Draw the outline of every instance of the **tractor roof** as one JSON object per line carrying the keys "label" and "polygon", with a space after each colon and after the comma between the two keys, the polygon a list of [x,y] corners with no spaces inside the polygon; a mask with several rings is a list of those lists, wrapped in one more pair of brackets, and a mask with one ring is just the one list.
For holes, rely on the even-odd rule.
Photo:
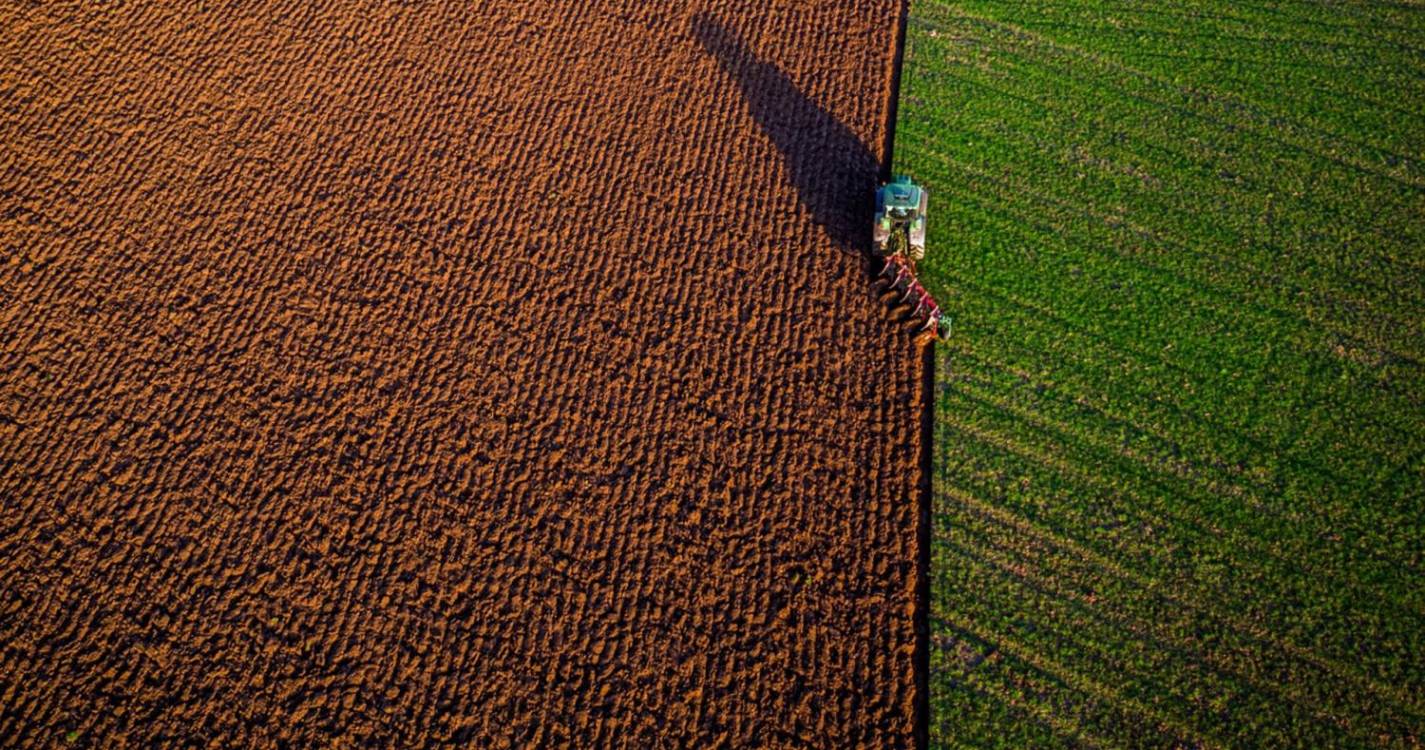
{"label": "tractor roof", "polygon": [[907,176],[898,176],[893,182],[881,188],[881,201],[886,208],[918,208],[922,189]]}

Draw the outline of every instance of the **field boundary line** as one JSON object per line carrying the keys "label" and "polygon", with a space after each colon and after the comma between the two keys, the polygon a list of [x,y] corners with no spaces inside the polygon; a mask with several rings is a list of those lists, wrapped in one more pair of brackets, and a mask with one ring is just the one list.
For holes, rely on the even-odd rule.
{"label": "field boundary line", "polygon": [[[912,746],[924,749],[930,748],[930,633],[933,477],[935,402],[935,347],[933,342],[916,348],[919,361],[919,384],[915,402],[920,412],[917,424],[917,459],[918,475],[915,486],[915,564],[913,626],[914,631],[913,678],[914,689]],[[907,43],[911,0],[898,0],[892,45],[881,159],[880,180],[887,183],[893,178],[895,137],[898,118],[900,93]]]}

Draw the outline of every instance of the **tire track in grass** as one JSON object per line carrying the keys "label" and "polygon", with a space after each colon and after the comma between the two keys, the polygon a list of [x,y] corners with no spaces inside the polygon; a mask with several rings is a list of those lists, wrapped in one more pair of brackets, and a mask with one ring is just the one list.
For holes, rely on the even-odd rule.
{"label": "tire track in grass", "polygon": [[[1155,428],[1150,424],[1114,415],[1097,406],[1055,394],[1066,387],[1062,382],[1050,387],[1036,386],[1038,401],[1033,409],[993,395],[998,392],[993,382],[970,383],[962,378],[961,385],[998,408],[1020,415],[1046,429],[1060,430],[1069,435],[1073,425],[1089,419],[1104,425],[1093,430],[1091,445],[1109,456],[1131,460],[1147,476],[1153,477],[1167,485],[1185,482],[1195,485],[1202,500],[1222,494],[1233,496],[1252,505],[1251,513],[1260,513],[1264,507],[1260,495],[1243,492],[1241,485],[1228,476],[1199,478],[1197,468],[1206,465],[1201,459],[1192,463],[1180,457],[1181,449],[1164,434],[1159,438],[1171,446],[1169,451],[1148,452],[1138,447],[1130,448],[1119,436],[1128,429],[1143,435],[1153,435]],[[1001,385],[1011,378],[1023,382],[1021,372],[1011,364],[961,354],[968,364],[979,364],[1002,374]],[[1379,592],[1366,590],[1358,592],[1376,597],[1384,604],[1401,608],[1413,616],[1421,615],[1418,603],[1413,610],[1408,602],[1404,604]],[[1274,515],[1279,520],[1296,522],[1299,516],[1280,512]],[[1328,571],[1311,571],[1325,580],[1332,580]],[[1352,588],[1352,581],[1332,581],[1336,585]],[[1276,488],[1264,486],[1260,492],[1272,492]],[[1073,432],[1077,437],[1084,438],[1084,434]]]}
{"label": "tire track in grass", "polygon": [[[1097,91],[1109,94],[1109,102],[1115,97],[1121,97],[1125,102],[1134,100],[1121,89],[1111,88],[1106,89],[1094,79],[1073,74],[1071,66],[1062,69],[1045,67],[1045,71],[1073,85],[1084,92]],[[1209,194],[1229,190],[1228,184],[1219,179],[1207,179],[1208,175],[1202,174],[1203,179],[1195,180],[1191,191],[1170,192],[1166,191],[1141,191],[1149,195],[1166,201],[1183,200],[1190,196],[1196,198],[1205,189]],[[1303,205],[1303,216],[1313,216],[1323,211],[1338,218],[1343,223],[1354,223],[1359,221],[1359,217],[1348,214],[1328,200],[1314,198],[1320,191],[1312,191],[1295,200]],[[1145,131],[1142,140],[1145,145],[1150,145],[1155,153],[1164,153],[1178,158],[1166,163],[1160,163],[1156,174],[1172,174],[1175,180],[1182,181],[1185,175],[1181,169],[1182,153],[1163,144],[1171,138],[1150,138]],[[1074,122],[1076,114],[1058,103],[1076,98],[1067,90],[1063,95],[1051,97],[1042,96],[1031,101],[1037,109],[1046,113],[1052,113],[1056,121]],[[1115,127],[1122,127],[1126,122],[1142,121],[1141,127],[1156,125],[1163,127],[1161,118],[1135,118],[1131,120],[1119,116],[1112,121]],[[1223,122],[1201,121],[1201,134],[1206,135],[1228,133]],[[1333,284],[1339,281],[1340,269],[1323,269],[1323,275],[1318,281]],[[967,84],[1002,94],[1006,93],[1001,89],[990,87],[981,80],[965,78],[960,80]],[[1234,189],[1228,196],[1235,202],[1243,200],[1257,200],[1256,196]],[[1147,104],[1160,110],[1162,114],[1172,114],[1172,105],[1145,99]],[[1254,164],[1259,168],[1264,168],[1273,161],[1257,159],[1245,165],[1250,170],[1245,173],[1250,175]],[[1185,212],[1191,212],[1194,207],[1200,208],[1201,203],[1171,202]],[[1282,253],[1280,247],[1275,254],[1278,263],[1284,258],[1286,263],[1297,263],[1292,254]],[[1380,286],[1395,293],[1411,294],[1419,289],[1407,288],[1402,291],[1392,287]],[[1060,173],[1065,171],[1063,163],[1045,162],[1056,167],[1050,173]],[[1270,183],[1276,181],[1272,175],[1260,177],[1261,182]],[[1035,58],[1025,58],[1025,64],[1040,65]],[[1385,277],[1399,284],[1399,275],[1388,275]],[[1043,128],[1035,127],[1022,129],[1023,132],[1033,132]],[[1236,214],[1224,213],[1221,220],[1231,219]],[[1013,53],[997,50],[997,54],[1014,57]],[[1239,230],[1255,230],[1255,227],[1235,227]],[[1260,251],[1253,247],[1242,248],[1253,253]],[[957,78],[949,73],[942,72],[937,75]],[[1084,129],[1079,136],[1090,135],[1090,131]],[[1179,131],[1185,128],[1185,124],[1178,122]],[[1270,248],[1274,243],[1266,242],[1264,249]],[[1218,154],[1213,160],[1218,161],[1224,156]],[[1305,284],[1305,288],[1313,288],[1316,284]],[[1307,258],[1300,262],[1310,263],[1311,259]],[[1179,133],[1179,140],[1187,133]],[[1211,177],[1219,177],[1215,170]],[[1040,142],[1037,146],[1042,149],[1044,144]]]}
{"label": "tire track in grass", "polygon": [[[1397,691],[1383,686],[1370,677],[1340,664],[1316,656],[1308,662],[1337,678],[1349,680],[1367,688],[1371,692],[1392,698],[1403,709],[1408,713],[1413,709],[1418,719],[1419,706]],[[1041,463],[1050,460],[1044,455],[1009,442],[974,428],[956,427],[958,431],[982,445],[997,446],[999,450],[1021,455],[1031,462]],[[1284,639],[1263,640],[1289,655],[1300,657],[1303,652],[1301,648]],[[961,489],[962,493],[976,493],[987,492],[987,488],[970,484]],[[1233,627],[1251,627],[1252,632],[1259,632],[1262,626],[1231,620]],[[1222,600],[1228,591],[1207,592],[1207,599]],[[1195,587],[1190,579],[1177,581],[1174,585],[1181,586],[1185,584],[1191,589]],[[1335,683],[1330,680],[1312,685],[1325,687]],[[1408,726],[1409,720],[1397,720],[1397,724]],[[940,484],[937,491],[943,494],[948,490]],[[1155,538],[1155,544],[1162,544],[1167,540]],[[1291,671],[1289,662],[1279,667]],[[1155,523],[1154,529],[1164,529],[1163,524]],[[1060,474],[1069,470],[1060,464]],[[1165,528],[1172,529],[1177,525],[1170,525]],[[1225,596],[1226,600],[1231,600],[1232,596]],[[1048,465],[1056,465],[1051,461]]]}
{"label": "tire track in grass", "polygon": [[[1074,477],[1081,487],[1095,488],[1099,497],[1109,498],[1126,491],[1122,486],[1101,481],[1073,468],[1072,456],[1056,459],[1042,449],[1030,447],[981,428],[957,424],[953,429],[963,436],[970,437],[980,444],[993,447],[1004,456],[1013,456],[1030,466],[1037,466],[1063,477]],[[1214,540],[1221,549],[1236,550],[1243,545],[1242,537],[1224,538],[1220,527],[1199,525],[1194,519],[1160,511],[1161,515],[1147,515],[1142,511],[1120,506],[1115,509],[1121,523],[1126,523],[1122,519],[1142,519],[1140,526],[1170,533],[1185,526],[1191,529],[1194,535],[1181,540],[1174,548],[1189,549],[1208,540]],[[1343,677],[1352,676],[1369,684],[1376,684],[1369,676],[1359,673],[1340,664],[1322,661],[1330,668],[1341,673]],[[1202,592],[1211,600],[1234,600],[1230,590],[1214,589]],[[989,488],[971,483],[962,487],[965,492],[986,492]],[[1135,491],[1127,490],[1128,499],[1143,501],[1144,496]],[[1167,542],[1167,538],[1155,539],[1152,549]],[[1273,559],[1270,551],[1257,550],[1257,554]],[[1007,462],[1008,466],[1014,467],[1014,462]],[[1185,583],[1179,578],[1177,585]]]}
{"label": "tire track in grass", "polygon": [[[1183,515],[1181,508],[1198,506],[1178,488],[1172,477],[1155,478],[1143,467],[1136,475],[1136,481],[1146,483],[1146,490],[1128,490],[1128,498],[1138,502],[1133,508],[1120,507],[1119,513],[1126,513],[1131,517],[1143,517],[1143,507],[1156,507],[1161,518],[1172,522],[1156,526],[1172,531],[1188,524],[1195,534],[1196,543],[1212,540],[1224,551],[1252,549],[1264,573],[1275,571],[1299,571],[1290,577],[1299,585],[1309,585],[1322,595],[1359,586],[1351,581],[1331,581],[1330,572],[1304,568],[1302,559],[1290,560],[1280,551],[1263,545],[1255,533],[1249,534],[1240,531],[1225,540],[1220,538],[1227,528],[1237,529],[1244,525],[1250,528],[1251,511],[1242,510],[1234,517],[1213,521],[1190,515]],[[1116,484],[1110,484],[1076,468],[1075,458],[1087,459],[1094,465],[1124,468],[1138,465],[1133,457],[1121,454],[1112,446],[1076,448],[1076,454],[1055,458],[1039,450],[1021,454],[1029,465],[1054,466],[1059,473],[1078,476],[1080,482],[1090,486],[1098,486],[1106,498],[1128,489]],[[1001,422],[1012,419],[1062,446],[1064,441],[1080,437],[1044,423],[1022,407],[1006,403],[996,408],[992,402],[983,402],[987,406],[1004,411]],[[1377,593],[1379,603],[1407,620],[1419,619],[1418,605],[1414,607]],[[988,440],[990,435],[963,423],[951,422],[958,429],[972,429],[980,440]],[[1176,496],[1185,502],[1164,507],[1161,498]],[[1231,591],[1211,591],[1212,597],[1232,598]],[[1008,450],[1012,444],[1003,439],[993,442]],[[1212,498],[1210,485],[1201,497],[1205,502]],[[1094,450],[1094,457],[1081,456],[1084,450]],[[1011,450],[1017,454],[1029,449],[1022,446]],[[972,405],[982,396],[971,396]],[[974,390],[962,383],[963,389]],[[1368,590],[1360,593],[1375,594]]]}
{"label": "tire track in grass", "polygon": [[[1198,730],[1174,716],[1168,715],[1111,685],[1112,676],[1087,674],[1022,640],[985,622],[1000,613],[975,610],[962,611],[951,608],[938,615],[944,622],[982,641],[995,644],[997,652],[1022,662],[1055,683],[1065,686],[1084,697],[1085,706],[1101,705],[1105,712],[1119,714],[1116,722],[1109,722],[1109,726],[1127,728],[1130,734],[1137,734],[1145,718],[1154,729],[1172,736],[1180,743],[1206,739],[1215,747],[1227,747],[1226,743],[1212,732]],[[1042,700],[1029,703],[1035,715],[1062,733],[1073,732],[1096,746],[1138,746],[1145,738],[1132,736],[1119,740],[1106,736],[1096,727],[1088,726],[1085,722],[1069,723],[1058,719],[1055,707]],[[974,556],[965,554],[952,561],[941,558],[942,564],[956,565],[969,570],[974,562]],[[1016,696],[1010,705],[1022,705],[1026,702]],[[948,553],[953,551],[941,544]]]}
{"label": "tire track in grass", "polygon": [[[1218,380],[1217,372],[1191,371],[1187,371],[1186,364],[1177,364],[1176,359],[1182,359],[1183,355],[1174,356],[1174,359],[1167,359],[1166,355],[1156,354],[1138,346],[1129,346],[1125,351],[1147,362],[1154,362],[1162,368],[1164,366],[1185,376],[1191,375],[1196,382],[1213,382]],[[1102,345],[1117,348],[1125,348],[1121,342],[1109,342],[1104,336],[1103,332],[1088,331],[1083,327],[1092,323],[1086,324],[1051,314],[1048,319],[1063,328],[1081,337],[1088,337]],[[1365,419],[1364,425],[1371,426],[1375,429],[1394,432],[1398,438],[1408,438],[1409,433],[1408,429],[1402,428],[1394,423],[1381,421],[1378,415],[1365,415],[1358,419]],[[1045,315],[1041,305],[1032,298],[1023,299],[1016,296],[1014,297],[1005,297],[1006,301],[1030,311],[1035,311],[1035,315]],[[1003,224],[1006,234],[1013,234],[1013,232],[1026,232],[1025,227],[1012,221],[1007,221]],[[1320,386],[1318,379],[1302,378],[1300,383],[1309,386]],[[1024,247],[1035,247],[1036,242],[1032,235],[1026,235]],[[1240,363],[1243,368],[1259,368],[1257,362],[1251,362],[1244,359]],[[964,281],[971,288],[981,288],[979,282]],[[1184,343],[1175,337],[1168,340],[1168,344],[1182,344]],[[962,198],[963,205],[976,205],[971,197],[969,201]],[[1220,314],[1220,319],[1231,319],[1230,315],[1225,315],[1225,309]],[[1386,410],[1397,418],[1405,412],[1398,412]],[[1396,396],[1395,391],[1387,391],[1384,395]],[[1188,294],[1197,294],[1193,289],[1187,289]],[[1349,483],[1346,479],[1337,477],[1338,481]],[[1059,244],[1060,239],[1056,237],[1053,244]],[[1044,281],[1036,281],[1036,284],[1044,285]],[[1310,346],[1311,342],[1309,338],[1305,345]],[[1183,346],[1173,346],[1177,349],[1184,349]],[[1407,398],[1409,394],[1398,394]],[[1247,390],[1242,394],[1251,394]],[[1383,445],[1395,445],[1388,442]],[[1157,288],[1156,284],[1149,288]],[[1278,379],[1282,374],[1276,374]],[[1145,269],[1154,269],[1150,266]],[[1106,255],[1111,259],[1112,255]],[[1246,384],[1239,388],[1245,388]],[[1331,394],[1332,390],[1326,393]]]}
{"label": "tire track in grass", "polygon": [[[977,194],[961,193],[958,209],[976,209],[982,218],[1002,226],[1000,237],[1019,236],[1020,242],[1004,242],[1005,247],[1041,248],[1053,242],[1052,250],[1089,247],[1098,248],[1086,257],[1102,257],[1115,274],[1099,284],[1140,286],[1195,302],[1210,300],[1216,305],[1196,304],[1190,309],[1193,316],[1209,313],[1207,322],[1228,321],[1240,328],[1246,322],[1304,349],[1322,346],[1310,321],[1300,321],[1281,311],[1182,275],[1169,267],[1142,260],[1143,254],[1106,249],[1119,245],[1100,234],[1080,237],[1090,231],[1071,224],[1031,229],[1037,223],[1030,219],[1048,213],[984,206]],[[1194,343],[1177,332],[1195,329],[1189,326],[1173,325],[1171,338],[1163,344],[1180,353],[1170,359],[1161,347],[1156,353],[1146,345],[1129,346],[1107,338],[1107,334],[1083,329],[1088,323],[1054,315],[1053,321],[1125,352],[1200,382],[1210,382],[1220,374],[1202,365],[1194,370],[1185,343]],[[1257,370],[1277,380],[1296,379],[1293,385],[1316,386],[1316,382],[1305,373],[1280,372],[1280,368],[1265,368],[1245,352],[1233,352],[1231,358],[1219,358],[1216,364],[1240,372]],[[1419,405],[1410,401],[1412,394],[1389,390],[1380,395],[1397,403],[1376,402],[1372,410],[1390,416]],[[1362,424],[1371,428],[1393,433],[1390,439],[1408,441],[1412,434],[1408,428],[1380,421],[1378,413]],[[1401,355],[1386,353],[1397,358],[1395,380],[1409,380],[1413,370],[1425,370]],[[1004,297],[1024,310],[1042,313],[1028,294],[1033,288],[1025,291],[1026,297]],[[1369,345],[1350,331],[1332,332],[1337,341]],[[1373,441],[1373,445],[1395,446],[1390,440]],[[1331,477],[1348,485],[1352,480],[1338,475]],[[1243,321],[1245,311],[1255,320]],[[1019,194],[1033,197],[1031,190]],[[1166,283],[1152,283],[1160,278]]]}
{"label": "tire track in grass", "polygon": [[[1146,425],[1161,424],[1162,410],[1166,409],[1175,416],[1175,421],[1187,420],[1198,423],[1217,431],[1225,431],[1226,435],[1235,435],[1235,427],[1205,417],[1196,410],[1156,398],[1157,388],[1167,388],[1170,392],[1174,384],[1170,382],[1155,383],[1151,380],[1144,380],[1140,372],[1130,381],[1136,394],[1141,397],[1139,409],[1153,409],[1158,411],[1158,417],[1141,419],[1131,414],[1121,414],[1113,417],[1129,425],[1141,424]],[[1052,357],[1060,364],[1058,378],[1063,379],[1065,374],[1077,371],[1079,358],[1065,359],[1066,355],[1056,354]],[[1050,319],[1048,323],[1061,337],[1065,334],[1081,340],[1085,337],[1083,332]],[[1223,444],[1221,448],[1230,451],[1223,458],[1230,460],[1234,445],[1240,445],[1242,441],[1253,442],[1252,438],[1244,435],[1233,438],[1235,442]],[[1071,380],[1069,386],[1092,393],[1096,388],[1089,381]],[[1276,494],[1281,490],[1274,484],[1268,484],[1265,478],[1257,485],[1260,492]],[[1139,431],[1146,430],[1146,434],[1164,434],[1157,431],[1166,427],[1134,427]],[[1295,467],[1298,471],[1303,468],[1309,473],[1316,473],[1318,469],[1312,464],[1302,464]],[[1080,342],[1094,348],[1103,347],[1102,343],[1091,338]],[[961,284],[967,289],[975,289],[976,285],[964,279]],[[995,296],[1001,303],[1015,304],[1014,300]],[[1045,324],[1036,322],[1042,320],[1036,312],[1033,324],[1042,328]],[[1250,498],[1256,503],[1262,503],[1262,496],[1258,494]],[[1019,347],[1018,351],[1025,352],[1024,356],[1034,355],[1030,350]],[[1121,402],[1118,409],[1126,408],[1134,402]],[[1323,480],[1332,480],[1330,472],[1321,474]],[[1235,485],[1240,485],[1242,479],[1235,478],[1228,480]],[[1330,488],[1330,482],[1321,482],[1321,487]],[[1284,510],[1275,511],[1279,519]],[[1033,308],[1027,308],[1026,313],[1033,312]],[[1365,539],[1369,540],[1369,529],[1365,529],[1368,535]],[[1258,446],[1259,450],[1267,446]]]}
{"label": "tire track in grass", "polygon": [[[1379,160],[1366,159],[1358,152],[1350,158],[1334,156],[1339,137],[1336,133],[1318,132],[1310,126],[1260,112],[1252,105],[1236,96],[1220,92],[1198,92],[1195,99],[1205,106],[1202,112],[1152,99],[1148,99],[1190,118],[1199,118],[1212,122],[1230,122],[1264,140],[1309,154],[1317,158],[1414,191],[1425,191],[1425,174],[1411,178],[1375,169],[1372,165]],[[1076,62],[1087,63],[1099,71],[1146,83],[1153,89],[1181,97],[1189,93],[1154,74],[1116,61],[1018,25],[1003,22],[958,8],[951,15],[990,33],[994,37],[1013,40],[1043,51],[1049,57],[1070,58]],[[1284,130],[1291,138],[1274,135],[1277,130]],[[1374,147],[1357,146],[1358,150],[1380,150]]]}
{"label": "tire track in grass", "polygon": [[[1389,123],[1379,118],[1389,114],[1419,117],[1421,112],[1400,108],[1412,104],[1408,89],[1415,88],[1416,98],[1425,90],[1425,82],[1414,68],[1414,60],[1424,51],[1399,42],[1381,47],[1379,35],[1354,44],[1340,40],[1307,40],[1295,31],[1279,30],[1277,38],[1261,39],[1265,23],[1238,28],[1238,33],[1184,29],[1180,23],[1153,23],[1153,12],[1129,14],[1129,22],[1117,15],[1109,19],[1080,13],[1080,23],[1059,21],[1051,9],[1032,14],[1015,14],[1023,25],[1094,47],[1097,54],[1128,59],[1190,59],[1194,62],[1220,61],[1227,72],[1241,70],[1244,63],[1257,75],[1268,65],[1272,71],[1300,77],[1295,85],[1276,90],[1258,78],[1235,81],[1218,77],[1211,87],[1213,91],[1232,90],[1241,98],[1271,105],[1270,115],[1277,116],[1287,113],[1316,120],[1324,118],[1348,129],[1362,118],[1375,118],[1370,130],[1386,142],[1398,143],[1409,138],[1408,119]],[[1313,59],[1310,48],[1301,55],[1290,48],[1295,44],[1353,49],[1350,84],[1338,77],[1322,77],[1313,73],[1332,70],[1328,60]],[[1332,95],[1316,101],[1345,100],[1369,106],[1343,108],[1301,106],[1301,101],[1281,98],[1282,93],[1300,96]],[[1408,148],[1404,153],[1378,143],[1369,144],[1401,159],[1419,161]],[[1259,54],[1276,52],[1277,56],[1257,59],[1229,54],[1240,48]],[[1109,44],[1130,36],[1134,45],[1094,46],[1095,36],[1102,36]],[[1344,132],[1337,136],[1360,147],[1367,143]],[[1416,78],[1413,86],[1402,77]],[[1193,43],[1172,44],[1187,39]],[[1198,27],[1207,24],[1199,18]]]}
{"label": "tire track in grass", "polygon": [[[1158,189],[1136,193],[1125,190],[1122,177],[1108,184],[1115,188],[1118,201],[1112,208],[1081,206],[1075,197],[1085,194],[1055,190],[1059,185],[1035,188],[1012,180],[1011,176],[997,176],[973,165],[959,164],[954,168],[980,182],[999,185],[1037,199],[1061,212],[1076,211],[1100,221],[1106,229],[1120,233],[1125,241],[1154,240],[1170,236],[1129,221],[1130,216],[1151,210],[1168,212],[1163,218],[1182,219],[1180,231],[1190,231],[1195,223],[1202,225],[1202,231],[1231,238],[1239,246],[1249,239],[1255,248],[1251,253],[1267,260],[1263,253],[1270,251],[1275,258],[1288,258],[1285,263],[1300,269],[1300,275],[1287,275],[1279,264],[1272,274],[1273,288],[1311,289],[1318,299],[1343,310],[1355,311],[1388,305],[1404,307],[1420,301],[1417,290],[1401,280],[1417,269],[1410,259],[1390,257],[1358,258],[1353,264],[1387,264],[1394,273],[1378,271],[1390,280],[1346,277],[1345,281],[1364,286],[1373,293],[1367,298],[1353,298],[1338,289],[1334,297],[1323,297],[1320,289],[1324,283],[1333,287],[1342,282],[1342,274],[1324,261],[1308,256],[1293,260],[1281,240],[1252,235],[1259,231],[1254,227],[1223,224],[1202,216],[1201,203],[1191,204],[1176,199],[1175,195],[1209,196],[1226,189],[1221,179],[1204,179],[1187,186],[1181,192]],[[1159,250],[1153,242],[1133,244],[1166,260],[1199,265],[1212,261],[1212,270],[1249,268],[1247,260],[1195,244],[1190,248],[1186,236],[1171,236],[1184,252],[1168,253]],[[1054,158],[1064,152],[1061,146],[1051,151],[1048,141],[1022,138],[1009,142],[1007,133],[1001,153],[1014,153],[1021,159],[1024,154],[1037,152],[1043,156],[1035,162],[1042,164],[1047,174],[1083,173],[1093,168]],[[1275,213],[1275,220],[1284,224],[1302,214],[1284,214],[1269,201],[1262,206],[1265,213]],[[1396,328],[1408,328],[1407,322],[1390,312],[1382,319]],[[1312,315],[1312,323],[1335,330],[1334,318]],[[1238,203],[1254,197],[1235,193],[1221,195],[1221,200]],[[1302,311],[1279,307],[1282,302],[1273,302],[1272,309],[1299,315]],[[1093,176],[1112,181],[1116,176],[1094,171]],[[1380,226],[1366,225],[1364,231],[1379,232]],[[1159,202],[1129,203],[1155,197]],[[1341,221],[1359,221],[1342,214]],[[1409,357],[1417,363],[1423,354]],[[1351,336],[1362,336],[1360,332],[1350,331]],[[1386,343],[1387,348],[1400,344]]]}
{"label": "tire track in grass", "polygon": [[[1095,662],[1103,667],[1090,672],[1119,675],[1119,681],[1176,696],[1177,704],[1187,713],[1179,718],[1196,726],[1217,724],[1222,717],[1195,703],[1200,690],[1214,696],[1214,701],[1233,706],[1235,716],[1258,716],[1284,701],[1311,715],[1317,725],[1337,731],[1347,729],[1359,740],[1400,732],[1421,717],[1419,713],[1381,717],[1379,727],[1344,727],[1339,724],[1340,709],[1357,709],[1361,706],[1323,692],[1335,677],[1359,682],[1359,676],[1336,673],[1312,661],[1325,675],[1298,675],[1286,664],[1274,665],[1279,674],[1262,674],[1264,665],[1256,660],[1242,660],[1240,653],[1260,653],[1264,643],[1280,648],[1282,644],[1258,639],[1244,644],[1236,628],[1260,629],[1240,621],[1224,622],[1225,615],[1197,608],[1189,601],[1162,595],[1178,607],[1169,608],[1170,616],[1141,619],[1135,614],[1120,614],[1127,593],[1112,580],[1073,569],[1083,558],[1045,549],[1044,539],[1035,533],[1005,537],[958,514],[952,535],[964,544],[965,558],[993,566],[1002,580],[1024,587],[1059,612],[1052,615],[1042,606],[1034,607],[1036,625],[1058,623],[1055,634],[1076,646],[1045,649],[1069,653],[1082,662],[1091,651]],[[1207,633],[1227,633],[1223,641],[1208,646],[1183,640],[1180,632],[1169,627],[1173,622]],[[953,504],[991,507],[970,493],[941,485],[938,491]],[[1361,684],[1372,696],[1407,700],[1375,684]],[[1128,576],[1128,584],[1146,593],[1147,587],[1135,576]],[[1338,745],[1340,736],[1312,741]],[[994,598],[983,594],[977,600],[984,606]],[[1014,594],[1009,601],[1027,601],[1032,599]]]}
{"label": "tire track in grass", "polygon": [[[965,289],[994,300],[1026,319],[1032,319],[1034,328],[1054,331],[1097,352],[1104,352],[1101,361],[1138,364],[1136,376],[1142,383],[1132,388],[1135,393],[1164,409],[1175,409],[1179,417],[1229,432],[1235,445],[1226,445],[1230,453],[1242,453],[1242,445],[1256,449],[1258,457],[1275,454],[1303,473],[1346,486],[1367,487],[1363,480],[1355,479],[1325,465],[1295,458],[1282,446],[1268,444],[1263,436],[1244,430],[1244,426],[1198,412],[1174,400],[1156,397],[1151,385],[1169,389],[1188,383],[1198,386],[1220,384],[1220,377],[1208,377],[1187,370],[1147,349],[1128,346],[1090,329],[1086,324],[1052,313],[1043,305],[1015,294],[1001,294],[966,279],[957,279]],[[1405,428],[1382,422],[1364,422],[1360,425],[1380,431],[1389,439],[1408,439],[1410,433]],[[1086,375],[1093,372],[1076,360],[1057,354],[1054,360],[1064,366],[1057,372],[1061,375],[1084,370]],[[1376,451],[1351,459],[1369,465],[1374,461],[1399,460],[1400,455]],[[1260,490],[1280,490],[1269,477],[1234,480],[1239,484],[1244,481],[1254,482]],[[1161,437],[1160,427],[1146,426],[1136,428]],[[1151,408],[1145,405],[1123,404],[1119,408]],[[1254,364],[1244,364],[1239,372],[1251,371]],[[1230,456],[1219,455],[1210,458],[1218,463]],[[1319,399],[1324,401],[1333,392],[1328,392]],[[1155,373],[1163,373],[1160,380]]]}
{"label": "tire track in grass", "polygon": [[[1001,647],[1013,643],[1015,654],[1045,670],[1044,660],[1057,661],[1059,670],[1048,673],[1079,691],[1086,723],[1104,734],[1135,746],[1143,743],[1143,737],[1119,737],[1120,733],[1134,734],[1132,726],[1148,723],[1173,728],[1179,737],[1210,736],[1217,745],[1227,745],[1225,738],[1203,727],[1216,727],[1220,723],[1201,702],[1198,690],[1207,690],[1224,702],[1239,703],[1245,697],[1241,688],[1231,693],[1218,681],[1201,682],[1200,665],[1180,675],[1196,679],[1184,686],[1186,693],[1155,681],[1155,676],[1174,666],[1165,662],[1174,649],[1156,641],[1106,637],[1096,621],[1065,619],[1059,614],[1067,607],[1084,607],[1051,597],[1044,587],[1032,579],[1028,564],[1004,559],[982,547],[963,547],[941,538],[937,547],[948,564],[972,571],[977,582],[972,604],[964,604],[955,623],[973,622],[984,629],[978,634]],[[1088,698],[1104,706],[1114,706],[1113,712],[1096,707]],[[1076,685],[1068,674],[1086,681]],[[1014,612],[1013,620],[1005,619],[1005,612]],[[1116,657],[1109,648],[1123,649]],[[1107,718],[1114,712],[1124,716]],[[1094,684],[1106,687],[1095,691]]]}
{"label": "tire track in grass", "polygon": [[[1366,693],[1384,696],[1417,721],[1425,716],[1425,700],[1394,685],[1376,681],[1339,663],[1328,660],[1289,641],[1272,637],[1272,632],[1258,623],[1235,617],[1229,613],[1207,609],[1198,604],[1197,599],[1187,596],[1180,584],[1152,578],[1099,551],[1086,542],[1060,532],[1045,524],[1012,512],[981,498],[973,492],[948,486],[942,483],[937,485],[937,493],[986,520],[1012,530],[1015,535],[1037,540],[1068,555],[1075,561],[1106,571],[1142,593],[1164,598],[1183,611],[1221,619],[1226,626],[1218,631],[1246,634],[1254,640],[1253,646],[1265,645],[1278,650],[1290,657],[1310,664],[1332,678],[1353,682]],[[1217,600],[1217,592],[1205,592],[1204,600]]]}

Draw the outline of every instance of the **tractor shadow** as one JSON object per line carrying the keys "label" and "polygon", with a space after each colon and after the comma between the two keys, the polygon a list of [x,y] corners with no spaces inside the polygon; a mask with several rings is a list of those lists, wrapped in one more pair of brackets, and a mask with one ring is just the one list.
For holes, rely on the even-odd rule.
{"label": "tractor shadow", "polygon": [[706,13],[698,13],[691,22],[692,34],[738,84],[756,122],[778,148],[799,200],[840,251],[863,257],[870,246],[873,215],[872,197],[879,178],[880,160],[851,129],[804,93],[781,68],[758,57],[737,35]]}

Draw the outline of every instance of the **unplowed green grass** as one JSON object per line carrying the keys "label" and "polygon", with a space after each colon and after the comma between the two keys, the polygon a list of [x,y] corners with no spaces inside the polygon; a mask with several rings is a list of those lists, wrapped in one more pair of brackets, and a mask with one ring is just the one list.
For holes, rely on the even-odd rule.
{"label": "unplowed green grass", "polygon": [[934,463],[931,684],[933,745],[1008,747],[1419,747],[1425,735],[1425,5],[1357,2],[967,2],[913,1],[897,134],[897,166],[929,184],[932,202],[926,281],[956,318],[956,337],[939,349]]}

